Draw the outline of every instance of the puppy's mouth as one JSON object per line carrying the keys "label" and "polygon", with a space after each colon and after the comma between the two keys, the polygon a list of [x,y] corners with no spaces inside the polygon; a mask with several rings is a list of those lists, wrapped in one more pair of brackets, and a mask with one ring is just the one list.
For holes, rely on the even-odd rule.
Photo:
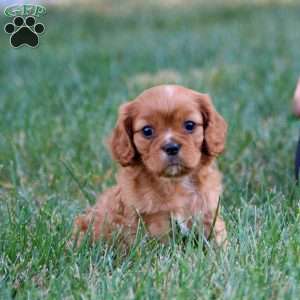
{"label": "puppy's mouth", "polygon": [[180,177],[186,175],[188,172],[189,171],[187,167],[186,167],[179,161],[170,161],[165,168],[162,175],[164,177],[172,177],[172,178],[176,177]]}

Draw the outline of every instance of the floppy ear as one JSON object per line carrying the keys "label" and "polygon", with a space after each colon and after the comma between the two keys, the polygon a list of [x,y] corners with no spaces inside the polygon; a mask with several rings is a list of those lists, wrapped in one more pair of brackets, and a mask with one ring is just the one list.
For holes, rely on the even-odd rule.
{"label": "floppy ear", "polygon": [[119,113],[117,123],[110,138],[109,143],[111,151],[113,158],[117,160],[122,166],[127,166],[133,163],[136,153],[135,147],[133,143],[132,115],[132,103],[126,103],[121,105],[119,109]]}
{"label": "floppy ear", "polygon": [[216,156],[224,151],[227,131],[227,124],[223,118],[215,109],[209,96],[205,94],[200,94],[198,100],[200,104],[200,108],[201,112],[204,117],[204,139],[202,151],[210,156]]}

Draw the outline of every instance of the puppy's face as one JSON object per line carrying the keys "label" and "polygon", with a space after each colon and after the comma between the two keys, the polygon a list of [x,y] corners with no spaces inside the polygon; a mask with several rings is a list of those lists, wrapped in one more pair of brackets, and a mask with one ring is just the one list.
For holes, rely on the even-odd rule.
{"label": "puppy's face", "polygon": [[114,156],[123,166],[138,164],[143,164],[149,171],[158,176],[169,177],[179,177],[187,174],[193,171],[201,162],[202,156],[215,156],[223,151],[225,141],[226,129],[226,124],[222,117],[215,111],[208,96],[179,86],[166,85],[152,88],[144,92],[133,101],[125,104],[120,109],[119,118],[111,140],[111,149]]}
{"label": "puppy's face", "polygon": [[203,117],[199,110],[197,102],[190,99],[184,94],[180,96],[174,92],[170,87],[163,90],[163,92],[150,96],[142,97],[137,104],[137,113],[133,121],[133,141],[137,151],[140,155],[142,161],[147,168],[152,172],[160,176],[175,177],[183,175],[194,169],[199,163],[201,156],[201,148],[204,138],[204,122]]}

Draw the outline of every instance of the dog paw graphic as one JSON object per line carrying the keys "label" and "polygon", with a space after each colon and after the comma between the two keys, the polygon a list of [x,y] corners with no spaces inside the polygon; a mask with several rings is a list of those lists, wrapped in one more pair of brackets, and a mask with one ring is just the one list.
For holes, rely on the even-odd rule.
{"label": "dog paw graphic", "polygon": [[35,24],[35,18],[29,15],[24,21],[23,17],[18,16],[14,18],[13,23],[7,23],[4,28],[6,33],[11,34],[10,41],[12,46],[16,48],[23,45],[27,45],[31,47],[37,47],[39,42],[38,34],[44,33],[44,25],[40,23]]}

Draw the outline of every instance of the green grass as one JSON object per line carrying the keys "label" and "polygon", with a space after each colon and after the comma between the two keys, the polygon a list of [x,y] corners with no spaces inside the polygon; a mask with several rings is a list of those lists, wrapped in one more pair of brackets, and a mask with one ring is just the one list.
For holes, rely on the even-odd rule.
{"label": "green grass", "polygon": [[[197,6],[189,7],[141,7],[122,15],[99,10],[50,8],[44,20],[46,30],[37,49],[11,49],[6,33],[0,34],[0,299],[36,299],[300,299],[300,196],[293,179],[293,156],[298,134],[298,123],[291,117],[290,102],[297,77],[300,73],[300,6],[256,5]],[[96,194],[114,183],[115,166],[105,147],[105,139],[114,124],[119,104],[134,97],[144,89],[158,83],[178,83],[212,95],[216,106],[229,123],[227,151],[220,159],[220,167],[224,174],[225,191],[222,200],[222,209],[228,228],[230,245],[226,253],[209,247],[205,254],[200,247],[184,246],[177,238],[168,247],[140,239],[127,257],[113,248],[100,244],[90,248],[85,244],[77,250],[68,245],[74,216],[95,200]],[[1,28],[9,20],[1,16],[0,22]]]}

